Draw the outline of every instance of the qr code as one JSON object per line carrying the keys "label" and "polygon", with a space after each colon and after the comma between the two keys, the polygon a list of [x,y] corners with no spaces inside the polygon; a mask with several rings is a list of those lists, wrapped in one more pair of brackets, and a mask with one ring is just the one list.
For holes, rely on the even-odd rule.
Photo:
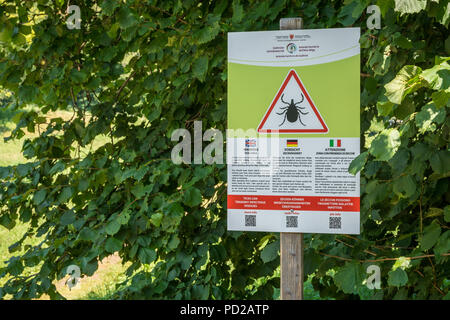
{"label": "qr code", "polygon": [[298,226],[298,216],[286,216],[286,228],[297,228]]}
{"label": "qr code", "polygon": [[245,226],[251,227],[255,227],[256,225],[256,216],[254,215],[245,215]]}
{"label": "qr code", "polygon": [[341,229],[341,217],[329,217],[329,228],[332,229]]}

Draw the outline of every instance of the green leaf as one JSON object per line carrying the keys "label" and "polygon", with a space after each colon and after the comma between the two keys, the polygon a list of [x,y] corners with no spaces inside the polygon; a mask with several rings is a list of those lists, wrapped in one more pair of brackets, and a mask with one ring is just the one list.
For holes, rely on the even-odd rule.
{"label": "green leaf", "polygon": [[[118,49],[109,47],[106,51],[103,58],[103,61],[111,61],[113,57],[117,54],[117,50]],[[108,37],[111,39],[115,39],[120,26],[119,25],[118,23],[114,23],[107,32]]]}
{"label": "green leaf", "polygon": [[128,42],[132,40],[134,38],[138,28],[138,26],[136,25],[133,26],[126,29],[121,33],[122,39]]}
{"label": "green leaf", "polygon": [[129,207],[126,207],[118,216],[117,218],[117,222],[122,225],[126,225],[129,221],[130,217],[130,211]]}
{"label": "green leaf", "polygon": [[280,244],[280,243],[277,239],[277,241],[271,243],[265,246],[260,255],[263,262],[266,263],[271,261],[275,259],[279,256]]}
{"label": "green leaf", "polygon": [[398,269],[389,272],[388,275],[388,284],[391,286],[400,287],[406,285],[408,281],[408,276],[406,272],[401,268],[396,268]]}
{"label": "green leaf", "polygon": [[19,93],[18,95],[21,100],[25,103],[32,103],[37,95],[38,95],[38,88],[32,86],[26,85],[24,85],[19,88]]}
{"label": "green leaf", "polygon": [[443,209],[434,207],[430,207],[425,215],[425,218],[429,218],[443,215],[444,211]]}
{"label": "green leaf", "polygon": [[192,256],[190,255],[185,254],[183,251],[178,251],[176,257],[177,260],[180,264],[182,269],[185,270],[189,269],[190,265],[191,267],[192,260]]}
{"label": "green leaf", "polygon": [[132,11],[128,8],[124,6],[122,6],[118,14],[118,21],[121,29],[126,29],[137,24],[139,22],[138,21]]}
{"label": "green leaf", "polygon": [[61,219],[60,221],[63,226],[69,225],[75,222],[76,218],[76,217],[75,213],[71,210],[70,211],[66,211],[61,217]]}
{"label": "green leaf", "polygon": [[64,203],[71,198],[73,192],[71,187],[64,187],[60,195],[59,196],[58,200],[60,203]]}
{"label": "green leaf", "polygon": [[450,105],[450,92],[447,90],[439,90],[441,91],[434,92],[431,96],[434,104],[437,108],[441,108],[445,106],[449,107]]}
{"label": "green leaf", "polygon": [[210,290],[210,288],[209,286],[201,285],[194,285],[193,289],[192,290],[192,298],[195,299],[205,300],[208,299]]}
{"label": "green leaf", "polygon": [[365,6],[363,2],[356,1],[352,1],[342,7],[338,14],[338,20],[341,24],[345,26],[349,26],[355,23],[356,21],[361,15],[365,8]]}
{"label": "green leaf", "polygon": [[155,250],[148,248],[140,248],[138,253],[138,257],[142,264],[148,264],[156,260],[156,254]]}
{"label": "green leaf", "polygon": [[156,227],[159,227],[161,223],[163,216],[163,214],[161,213],[156,213],[152,215],[150,219],[151,223]]}
{"label": "green leaf", "polygon": [[432,168],[435,173],[440,174],[444,174],[450,172],[450,151],[446,150],[442,150],[437,152],[431,157],[430,162]]}
{"label": "green leaf", "polygon": [[[13,33],[13,26],[10,24],[5,24],[0,27],[0,42],[4,42],[6,43],[10,41]],[[2,23],[3,24],[3,20]]]}
{"label": "green leaf", "polygon": [[404,172],[404,171],[408,164],[408,162],[410,158],[410,153],[407,149],[403,148],[400,148],[396,153],[389,161],[389,163],[395,175],[399,175]]}
{"label": "green leaf", "polygon": [[382,161],[386,161],[392,158],[398,149],[401,143],[400,139],[400,135],[397,129],[390,128],[392,129],[385,129],[373,140],[369,149],[370,154],[372,154],[377,160]]}
{"label": "green leaf", "polygon": [[87,79],[88,76],[87,75],[85,72],[76,70],[77,69],[72,69],[70,73],[70,77],[72,81],[78,84],[84,83]]}
{"label": "green leaf", "polygon": [[345,266],[338,270],[334,277],[334,282],[344,293],[351,294],[353,293],[358,289],[356,288],[362,284],[360,265],[356,263],[350,262],[346,262]]}
{"label": "green leaf", "polygon": [[205,79],[206,74],[208,69],[208,65],[209,61],[207,56],[203,56],[195,60],[195,61],[192,68],[193,74],[193,76],[203,82]]}
{"label": "green leaf", "polygon": [[133,188],[131,190],[132,194],[137,198],[140,198],[144,196],[145,195],[145,191],[144,186],[142,183],[138,183],[137,185],[133,186]]}
{"label": "green leaf", "polygon": [[274,236],[273,234],[269,234],[261,238],[257,246],[260,250],[263,249]]}
{"label": "green leaf", "polygon": [[437,15],[437,19],[438,19],[440,23],[448,29],[448,25],[450,21],[450,3],[447,1],[439,1],[439,11]]}
{"label": "green leaf", "polygon": [[105,244],[105,248],[108,252],[113,253],[118,251],[122,248],[123,242],[115,238],[111,237],[109,238],[108,238]]}
{"label": "green leaf", "polygon": [[430,87],[435,90],[439,90],[443,89],[447,91],[450,86],[450,66],[445,60],[442,64],[436,65],[429,69],[424,70],[421,74],[421,77],[426,80]]}
{"label": "green leaf", "polygon": [[440,255],[444,253],[448,253],[450,249],[450,229],[442,234],[433,249],[433,250],[435,254]]}
{"label": "green leaf", "polygon": [[31,170],[33,166],[32,164],[18,164],[16,168],[16,172],[18,173],[19,177],[25,177]]}
{"label": "green leaf", "polygon": [[117,1],[105,0],[101,3],[100,7],[101,5],[102,12],[108,16],[111,16],[116,8],[119,7],[119,2]]}
{"label": "green leaf", "polygon": [[4,214],[0,216],[0,224],[9,230],[13,229],[14,228],[16,224],[8,215]]}
{"label": "green leaf", "polygon": [[350,174],[355,175],[364,168],[365,163],[366,164],[369,154],[367,150],[359,155],[354,159],[352,161],[349,166],[348,171]]}
{"label": "green leaf", "polygon": [[220,27],[218,23],[214,23],[213,25],[207,26],[197,30],[193,32],[193,39],[196,44],[203,44],[208,42],[212,40],[217,36],[220,31]]}
{"label": "green leaf", "polygon": [[439,224],[435,219],[430,225],[425,228],[424,227],[423,236],[420,242],[421,246],[420,245],[421,250],[427,250],[433,247],[439,238],[441,231],[441,229]]}
{"label": "green leaf", "polygon": [[[102,50],[97,54],[97,58],[102,61],[106,62],[110,62],[117,54],[117,49],[115,48],[106,48]],[[94,78],[97,79],[99,78]]]}
{"label": "green leaf", "polygon": [[400,104],[405,96],[410,93],[420,88],[422,85],[418,76],[421,72],[421,68],[411,65],[407,65],[402,68],[397,75],[392,81],[388,83],[384,86],[386,91],[386,96],[392,103],[396,104]]}
{"label": "green leaf", "polygon": [[83,192],[87,190],[89,186],[89,180],[85,179],[81,179],[83,180],[79,180],[78,189],[78,191]]}
{"label": "green leaf", "polygon": [[371,68],[376,75],[385,75],[389,70],[389,68],[391,64],[392,46],[391,45],[387,45],[383,50],[382,52],[377,50],[371,57],[368,63]]}
{"label": "green leaf", "polygon": [[402,14],[408,14],[420,12],[420,11],[425,10],[427,4],[427,0],[395,0],[395,8],[394,10],[401,13]]}
{"label": "green leaf", "polygon": [[399,119],[404,119],[408,117],[413,113],[415,112],[416,108],[414,101],[415,100],[410,97],[412,96],[406,96],[403,100],[401,104],[396,107],[393,114]]}
{"label": "green leaf", "polygon": [[85,228],[81,230],[79,235],[78,238],[78,239],[86,241],[92,241],[96,240],[97,236],[97,233],[91,229],[87,228]]}
{"label": "green leaf", "polygon": [[382,116],[387,116],[391,114],[392,114],[393,110],[394,110],[395,104],[390,101],[385,99],[385,101],[378,101],[377,104],[377,110],[379,115]]}
{"label": "green leaf", "polygon": [[395,178],[393,189],[395,193],[402,197],[407,198],[411,197],[416,191],[416,185],[414,180],[413,177],[408,175],[409,176],[401,176],[400,178],[396,179]]}
{"label": "green leaf", "polygon": [[34,194],[33,201],[36,206],[37,205],[41,204],[45,198],[47,193],[46,189],[42,189],[38,191]]}
{"label": "green leaf", "polygon": [[177,248],[180,243],[180,238],[179,240],[178,236],[173,236],[169,242],[168,244],[168,248],[169,250],[173,250]]}
{"label": "green leaf", "polygon": [[60,161],[58,161],[51,169],[49,172],[50,175],[53,175],[64,170],[65,169],[65,165],[64,162]]}
{"label": "green leaf", "polygon": [[14,276],[19,276],[24,270],[23,262],[16,258],[12,258],[14,259],[9,263],[8,268],[9,273]]}
{"label": "green leaf", "polygon": [[241,22],[244,16],[244,10],[242,5],[241,5],[239,0],[233,0],[232,7],[233,11],[232,22],[233,24],[237,24]]}
{"label": "green leaf", "polygon": [[185,204],[191,207],[193,207],[199,205],[202,201],[202,195],[199,189],[195,188],[196,187],[191,187],[184,192],[183,200]]}
{"label": "green leaf", "polygon": [[445,120],[446,112],[445,108],[437,109],[433,103],[430,103],[424,106],[423,106],[421,111],[416,115],[415,122],[418,128],[420,133],[423,133],[427,131],[433,131],[437,128],[433,123],[441,124]]}
{"label": "green leaf", "polygon": [[111,221],[106,225],[106,226],[105,230],[107,234],[112,235],[116,234],[119,230],[121,226],[121,224],[115,219]]}
{"label": "green leaf", "polygon": [[399,34],[398,38],[395,39],[394,44],[399,47],[405,49],[409,49],[413,48],[413,45],[411,40],[404,36]]}
{"label": "green leaf", "polygon": [[450,205],[447,205],[444,209],[444,218],[445,222],[450,222]]}

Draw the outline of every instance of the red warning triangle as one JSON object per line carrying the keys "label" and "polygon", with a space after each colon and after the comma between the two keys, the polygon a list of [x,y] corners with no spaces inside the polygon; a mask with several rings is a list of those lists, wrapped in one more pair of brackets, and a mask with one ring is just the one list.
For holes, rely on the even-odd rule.
{"label": "red warning triangle", "polygon": [[328,128],[296,72],[293,68],[288,74],[264,116],[257,130],[260,133],[328,133]]}

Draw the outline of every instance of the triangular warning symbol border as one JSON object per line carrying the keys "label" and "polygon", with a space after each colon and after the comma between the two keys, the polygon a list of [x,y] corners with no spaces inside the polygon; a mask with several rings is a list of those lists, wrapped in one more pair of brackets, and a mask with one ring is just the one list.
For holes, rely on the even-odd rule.
{"label": "triangular warning symbol border", "polygon": [[[278,91],[269,108],[258,127],[257,132],[260,133],[328,133],[328,128],[325,123],[316,107],[305,88],[299,77],[294,69],[291,69],[285,79],[282,85]],[[262,129],[268,117],[272,112],[282,93],[292,77],[296,80],[300,88],[322,126],[322,129]]]}

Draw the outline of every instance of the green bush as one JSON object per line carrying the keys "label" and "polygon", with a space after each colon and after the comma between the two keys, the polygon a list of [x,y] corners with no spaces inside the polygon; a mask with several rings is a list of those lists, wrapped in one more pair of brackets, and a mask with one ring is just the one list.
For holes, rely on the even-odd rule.
{"label": "green bush", "polygon": [[[321,234],[305,235],[305,277],[312,275],[312,284],[322,298],[409,299],[449,299],[448,289],[450,234],[448,223],[450,219],[449,192],[450,153],[448,149],[449,68],[448,5],[445,1],[407,0],[378,0],[382,15],[381,30],[368,30],[366,8],[371,1],[215,1],[84,1],[81,6],[81,29],[68,30],[65,25],[67,1],[4,1],[1,5],[0,85],[14,93],[20,106],[35,103],[42,113],[66,108],[67,99],[73,100],[74,118],[67,122],[54,118],[41,136],[24,142],[23,155],[36,161],[0,169],[0,224],[11,229],[17,221],[32,222],[27,237],[46,235],[41,245],[26,247],[25,254],[12,258],[0,272],[0,276],[9,279],[0,290],[0,297],[10,293],[15,298],[36,298],[47,292],[51,298],[61,298],[51,281],[64,277],[67,265],[78,264],[83,274],[93,275],[99,260],[118,250],[121,260],[133,262],[127,273],[129,279],[119,289],[115,298],[218,299],[254,298],[271,299],[279,284],[278,234],[226,232],[226,165],[175,165],[170,161],[171,133],[178,128],[192,128],[192,120],[201,119],[204,127],[226,130],[227,31],[276,30],[281,17],[303,16],[306,28],[361,26],[361,122],[362,154],[351,164],[350,173],[361,173],[361,235],[357,237]],[[18,138],[46,118],[36,112],[22,112],[11,137]],[[363,282],[369,264],[378,264],[382,272],[381,290],[367,290]],[[100,134],[108,135],[111,141],[88,155],[72,152],[90,144]],[[23,271],[41,263],[39,273],[23,278]],[[84,94],[91,117],[86,117],[86,106],[77,105],[77,97]],[[18,250],[23,244],[19,241],[9,249]]]}

